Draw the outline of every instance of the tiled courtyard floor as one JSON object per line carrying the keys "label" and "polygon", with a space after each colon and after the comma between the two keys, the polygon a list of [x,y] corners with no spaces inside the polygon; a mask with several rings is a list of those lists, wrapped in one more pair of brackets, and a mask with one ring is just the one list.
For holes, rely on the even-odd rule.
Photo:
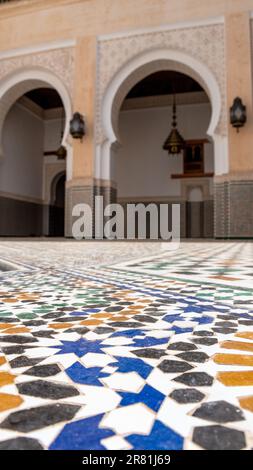
{"label": "tiled courtyard floor", "polygon": [[0,449],[142,449],[251,449],[253,445],[253,243],[182,243],[180,249],[174,252],[166,251],[160,243],[0,241],[0,260],[15,263],[19,269],[0,273]]}

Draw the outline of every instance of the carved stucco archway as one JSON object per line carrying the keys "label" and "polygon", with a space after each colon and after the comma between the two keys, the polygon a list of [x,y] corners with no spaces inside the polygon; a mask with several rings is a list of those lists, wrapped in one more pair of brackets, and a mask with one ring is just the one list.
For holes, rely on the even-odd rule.
{"label": "carved stucco archway", "polygon": [[70,96],[68,90],[59,78],[53,73],[41,67],[25,67],[15,71],[3,78],[0,82],[0,157],[4,157],[2,145],[2,138],[4,122],[9,111],[16,101],[27,92],[39,87],[47,87],[54,88],[58,93],[61,98],[65,111],[65,116],[66,120],[64,134],[62,139],[62,143],[67,149],[67,179],[71,179],[72,167],[72,148],[68,141],[69,131],[69,124],[72,114],[72,105]]}
{"label": "carved stucco archway", "polygon": [[214,75],[206,65],[188,54],[176,50],[162,49],[157,50],[147,51],[135,57],[129,61],[114,75],[107,88],[103,97],[101,107],[101,117],[104,136],[103,142],[97,146],[95,165],[95,174],[97,178],[113,181],[114,179],[112,160],[117,151],[117,146],[120,139],[118,128],[119,114],[121,106],[127,94],[135,84],[147,76],[157,71],[164,70],[171,70],[183,73],[189,76],[198,82],[203,88],[209,97],[212,108],[212,114],[211,119],[207,133],[213,140],[214,144],[215,162],[215,175],[223,174],[228,172],[228,149],[227,136],[220,132],[219,125],[222,112],[222,100],[221,91],[217,81]]}

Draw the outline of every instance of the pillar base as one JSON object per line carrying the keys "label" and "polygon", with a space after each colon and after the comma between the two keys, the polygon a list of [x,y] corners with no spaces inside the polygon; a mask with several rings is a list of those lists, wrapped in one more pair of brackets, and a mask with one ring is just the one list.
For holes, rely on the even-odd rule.
{"label": "pillar base", "polygon": [[66,201],[65,224],[65,237],[72,237],[72,225],[74,220],[72,216],[72,212],[75,205],[80,204],[88,204],[92,211],[93,217],[93,236],[95,236],[95,196],[103,196],[104,207],[109,204],[116,202],[116,190],[110,182],[102,183],[94,179],[89,181],[85,179],[84,181],[80,180],[73,180],[67,183],[66,188]]}
{"label": "pillar base", "polygon": [[226,178],[222,181],[220,177],[219,180],[215,182],[215,238],[253,238],[253,180],[243,179],[234,180]]}

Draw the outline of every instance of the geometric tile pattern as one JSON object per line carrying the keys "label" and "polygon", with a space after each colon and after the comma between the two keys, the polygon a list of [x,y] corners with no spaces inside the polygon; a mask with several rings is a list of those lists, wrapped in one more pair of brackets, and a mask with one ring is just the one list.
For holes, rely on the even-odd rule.
{"label": "geometric tile pattern", "polygon": [[32,242],[1,242],[4,261],[16,263],[16,270],[2,272],[0,292],[0,449],[73,449],[77,450],[154,449],[252,449],[253,442],[253,243],[182,243],[178,251],[168,253],[160,243]]}

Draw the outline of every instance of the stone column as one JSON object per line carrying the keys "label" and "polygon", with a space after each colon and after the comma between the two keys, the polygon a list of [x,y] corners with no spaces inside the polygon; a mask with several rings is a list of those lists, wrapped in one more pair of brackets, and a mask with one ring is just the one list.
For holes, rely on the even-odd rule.
{"label": "stone column", "polygon": [[228,132],[229,172],[227,175],[215,177],[215,232],[217,238],[226,238],[253,237],[253,112],[252,61],[251,30],[250,17],[248,12],[229,15],[225,20],[226,36],[226,49],[227,59],[226,63],[227,71],[227,101],[228,111],[233,102],[234,98],[238,96],[242,98],[243,102],[247,107],[247,124],[238,132],[228,123]]}
{"label": "stone column", "polygon": [[74,205],[81,203],[88,203],[93,209],[94,201],[94,153],[95,145],[94,141],[95,123],[95,102],[96,80],[96,37],[93,36],[89,37],[84,37],[77,40],[75,55],[74,99],[73,112],[79,112],[84,116],[86,128],[86,134],[82,141],[73,138],[73,150],[72,179],[66,182],[66,213],[65,234],[68,238],[72,236],[72,212]]}

